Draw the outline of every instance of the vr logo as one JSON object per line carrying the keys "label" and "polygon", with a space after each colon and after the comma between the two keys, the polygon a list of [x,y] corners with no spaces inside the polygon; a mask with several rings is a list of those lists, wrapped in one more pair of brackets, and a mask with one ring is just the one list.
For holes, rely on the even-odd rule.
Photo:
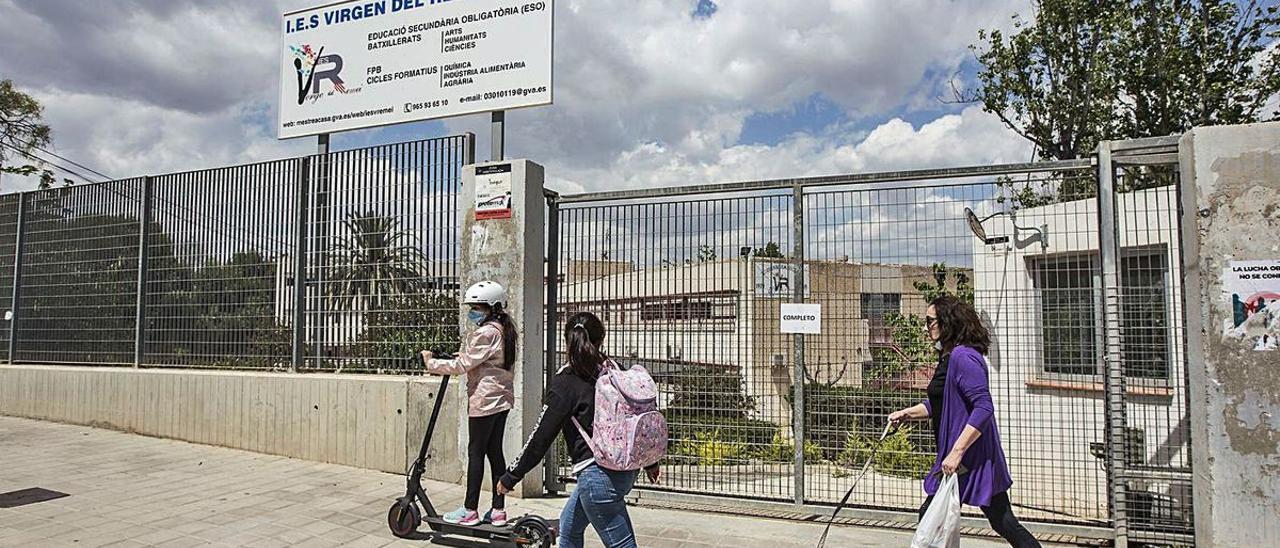
{"label": "vr logo", "polygon": [[[346,93],[343,81],[339,75],[343,67],[343,60],[339,55],[335,54],[324,55],[322,46],[317,53],[310,67],[310,71],[304,76],[304,61],[296,56],[293,63],[297,71],[297,80],[298,84],[297,103],[301,106],[309,94],[320,94],[322,80],[329,80],[335,90],[341,93]],[[319,68],[324,65],[328,65],[323,69]]]}

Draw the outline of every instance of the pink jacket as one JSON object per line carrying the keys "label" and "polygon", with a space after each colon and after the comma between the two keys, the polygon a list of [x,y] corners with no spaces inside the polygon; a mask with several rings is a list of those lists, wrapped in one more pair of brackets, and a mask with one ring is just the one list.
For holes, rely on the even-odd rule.
{"label": "pink jacket", "polygon": [[510,410],[514,403],[514,372],[503,367],[504,352],[501,325],[494,323],[487,323],[480,326],[468,336],[456,359],[430,359],[427,364],[427,369],[430,373],[453,375],[466,374],[469,404],[468,417],[483,417]]}

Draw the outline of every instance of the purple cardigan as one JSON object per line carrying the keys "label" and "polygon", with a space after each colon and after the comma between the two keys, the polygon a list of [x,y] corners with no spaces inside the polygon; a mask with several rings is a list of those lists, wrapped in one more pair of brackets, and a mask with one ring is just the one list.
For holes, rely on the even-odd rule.
{"label": "purple cardigan", "polygon": [[[969,471],[959,477],[959,489],[962,503],[974,506],[989,506],[992,497],[1006,491],[1011,486],[1012,481],[1001,445],[989,388],[987,365],[982,355],[973,348],[960,346],[952,350],[949,358],[943,397],[940,426],[937,438],[938,453],[929,475],[924,482],[924,489],[927,495],[934,495],[939,487],[941,463],[951,450],[966,426],[970,424],[982,434],[968,449],[960,461]],[[931,416],[934,412],[927,398],[923,402]]]}

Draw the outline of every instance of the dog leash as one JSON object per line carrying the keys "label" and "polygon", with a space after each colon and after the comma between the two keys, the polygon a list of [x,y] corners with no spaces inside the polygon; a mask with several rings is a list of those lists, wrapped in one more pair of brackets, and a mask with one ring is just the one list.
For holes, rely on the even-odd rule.
{"label": "dog leash", "polygon": [[838,513],[847,503],[857,485],[869,469],[876,455],[892,428],[892,423],[887,423],[879,439],[873,448],[857,477],[829,518],[817,545],[818,548],[823,548],[829,533],[832,524]]}

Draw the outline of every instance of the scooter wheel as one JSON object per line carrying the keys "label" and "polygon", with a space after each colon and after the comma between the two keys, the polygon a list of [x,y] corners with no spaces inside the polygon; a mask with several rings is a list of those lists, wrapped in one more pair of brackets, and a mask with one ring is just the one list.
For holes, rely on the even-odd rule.
{"label": "scooter wheel", "polygon": [[549,527],[544,520],[534,517],[527,517],[519,520],[513,527],[512,538],[515,545],[521,547],[544,548],[551,548],[554,541]]}
{"label": "scooter wheel", "polygon": [[402,538],[407,538],[416,532],[421,523],[421,516],[420,511],[414,503],[404,504],[400,501],[393,503],[389,510],[387,518],[389,527],[393,535]]}

